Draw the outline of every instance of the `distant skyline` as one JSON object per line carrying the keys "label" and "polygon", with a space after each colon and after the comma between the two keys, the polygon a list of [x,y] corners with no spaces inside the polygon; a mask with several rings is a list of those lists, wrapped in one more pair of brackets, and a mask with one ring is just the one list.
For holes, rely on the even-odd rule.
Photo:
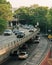
{"label": "distant skyline", "polygon": [[10,2],[13,8],[18,8],[22,6],[30,6],[34,4],[37,4],[41,6],[45,6],[52,7],[52,0],[6,0]]}

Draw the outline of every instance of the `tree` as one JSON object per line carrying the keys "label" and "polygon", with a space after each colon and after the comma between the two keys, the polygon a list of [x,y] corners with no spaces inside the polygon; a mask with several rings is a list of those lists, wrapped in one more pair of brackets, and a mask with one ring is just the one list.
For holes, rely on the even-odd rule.
{"label": "tree", "polygon": [[[48,7],[38,6],[39,5],[34,5],[30,7],[22,7],[16,10],[15,13],[15,17],[19,19],[19,20],[26,20],[24,22],[26,23],[27,21],[27,24],[31,24],[34,25],[38,22],[39,22],[39,26],[41,31],[44,32],[48,31],[49,27],[50,28],[52,29],[52,8],[48,9]],[[24,21],[20,21],[22,22]]]}
{"label": "tree", "polygon": [[5,1],[7,0],[0,0],[0,4],[1,2],[2,4],[7,2]]}
{"label": "tree", "polygon": [[41,29],[41,31],[45,32],[45,29],[47,24],[47,20],[46,16],[48,11],[48,8],[46,7],[37,7],[34,12],[34,19],[36,20],[34,20],[36,23],[39,22],[39,26]]}
{"label": "tree", "polygon": [[48,11],[47,17],[48,25],[48,30],[49,28],[52,32],[52,9],[51,7]]}
{"label": "tree", "polygon": [[7,27],[7,22],[12,19],[12,12],[11,8],[12,8],[10,4],[10,3],[5,0],[0,0],[0,35]]}
{"label": "tree", "polygon": [[0,18],[3,18],[7,20],[8,21],[12,19],[12,9],[11,11],[12,8],[10,3],[5,0],[0,0]]}
{"label": "tree", "polygon": [[23,24],[25,20],[25,23],[28,23],[30,18],[29,17],[29,8],[27,7],[22,7],[18,9],[15,11],[16,16],[15,14],[15,17],[22,21],[23,19]]}
{"label": "tree", "polygon": [[7,27],[7,21],[4,19],[0,18],[0,34],[4,33],[3,32]]}

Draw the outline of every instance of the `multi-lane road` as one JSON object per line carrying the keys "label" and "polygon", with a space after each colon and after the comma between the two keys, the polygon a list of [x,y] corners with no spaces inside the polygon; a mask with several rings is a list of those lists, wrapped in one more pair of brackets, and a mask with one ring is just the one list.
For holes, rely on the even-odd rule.
{"label": "multi-lane road", "polygon": [[[0,35],[0,47],[6,45],[11,42],[17,39],[18,40],[20,39],[18,38],[14,35],[14,33],[10,36],[8,36]],[[24,31],[25,31],[25,36],[27,36],[32,33],[29,32],[29,30],[21,28],[19,28],[19,30]],[[36,31],[36,29],[33,30]]]}
{"label": "multi-lane road", "polygon": [[39,60],[42,56],[47,47],[48,43],[48,41],[43,37],[41,37],[40,42],[39,44],[34,44],[36,43],[32,44],[34,43],[28,43],[28,48],[27,52],[29,52],[29,57],[25,60],[20,60],[16,57],[12,57],[4,63],[1,65],[33,65],[34,62],[34,64],[38,63]]}

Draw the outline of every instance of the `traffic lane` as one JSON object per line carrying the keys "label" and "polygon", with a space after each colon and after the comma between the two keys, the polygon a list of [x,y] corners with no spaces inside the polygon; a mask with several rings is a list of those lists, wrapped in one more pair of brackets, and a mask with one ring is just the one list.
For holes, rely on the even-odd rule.
{"label": "traffic lane", "polygon": [[[21,38],[16,38],[18,37],[14,34],[13,34],[9,36],[3,36],[5,35],[0,36],[0,47],[2,47],[6,45],[6,46],[12,42],[16,40],[19,41],[20,39]],[[26,29],[25,32],[25,36],[29,35],[30,34]],[[24,31],[23,28],[22,30]],[[22,39],[23,39],[23,38],[22,37]]]}
{"label": "traffic lane", "polygon": [[25,35],[29,35],[29,33],[30,35],[29,30],[21,28],[18,30],[21,30],[25,32]]}
{"label": "traffic lane", "polygon": [[[0,46],[4,44],[5,45],[6,43],[8,44],[9,43],[16,39],[16,36],[13,34],[9,36],[4,36],[4,35],[2,35],[0,36]],[[33,34],[31,32],[29,32],[29,30],[21,28],[19,30],[25,31],[25,36],[28,36],[29,34]],[[20,40],[17,38],[17,40]],[[7,42],[9,42],[7,43]],[[35,29],[36,30],[36,29]]]}
{"label": "traffic lane", "polygon": [[[13,34],[9,36],[0,35],[0,42],[5,40],[8,39],[15,37],[15,35]],[[19,28],[19,30],[24,31],[25,31],[25,35],[27,35],[31,34],[29,31],[29,30],[21,28]],[[34,29],[35,31],[37,30],[35,29]]]}
{"label": "traffic lane", "polygon": [[10,39],[11,38],[15,37],[15,35],[13,34],[9,36],[0,35],[0,42],[6,40]]}
{"label": "traffic lane", "polygon": [[16,40],[16,36],[13,34],[9,36],[3,36],[5,35],[0,36],[0,48],[7,48],[5,47],[9,45],[10,44],[12,44],[10,43]]}
{"label": "traffic lane", "polygon": [[[34,65],[35,64],[36,65],[40,61],[40,58],[42,58],[43,55],[46,48],[47,48],[47,44],[48,44],[48,42],[47,39],[43,38],[42,36],[40,42],[36,48],[32,50],[30,56],[24,61],[19,64],[18,65]],[[35,47],[35,46],[34,47]],[[17,64],[16,65],[17,65]]]}
{"label": "traffic lane", "polygon": [[[45,50],[44,48],[46,48],[48,42],[47,42],[47,40],[43,38],[41,38],[40,43],[38,44],[38,47],[33,45],[34,46],[30,45],[30,47],[32,46],[32,50],[29,47],[30,53],[29,53],[29,57],[26,60],[17,60],[17,57],[16,57],[16,60],[14,58],[10,59],[10,60],[3,64],[2,65],[17,65],[18,64],[18,65],[27,65],[26,63],[28,63],[29,62],[31,64],[31,62],[33,62],[33,60],[32,59],[36,60],[34,62],[37,63],[37,59],[39,61],[39,59],[38,58],[39,56],[37,55],[37,58],[35,59],[34,56],[36,56],[37,53],[40,53],[40,52],[38,52],[39,49],[41,52],[42,53],[42,50],[44,51]],[[45,44],[45,43],[47,43]],[[39,46],[39,45],[41,45]],[[43,47],[45,47],[43,48]],[[12,60],[13,59],[13,60]],[[32,60],[32,61],[31,60]]]}
{"label": "traffic lane", "polygon": [[[9,41],[11,41],[12,38],[13,40],[16,39],[16,35],[14,33],[12,35],[9,36],[0,35],[0,44],[3,44],[7,42],[9,43]],[[21,28],[21,27],[20,30],[25,31],[25,36],[29,35],[30,33],[28,32],[29,31]],[[8,40],[10,40],[8,41]]]}
{"label": "traffic lane", "polygon": [[[25,29],[20,27],[19,30],[25,31],[26,36],[28,33],[28,35],[32,33],[33,32],[29,32],[29,29]],[[34,28],[34,32],[38,29]]]}
{"label": "traffic lane", "polygon": [[[20,65],[27,61],[27,59],[25,60],[20,60],[16,57],[11,58],[13,57],[11,57],[8,61],[2,64],[3,65],[18,65],[16,64]],[[35,51],[35,49],[37,46],[37,44],[33,44],[29,43],[28,45],[29,49],[28,47],[27,52],[29,53],[29,57],[34,49]],[[30,46],[30,44],[31,44],[31,45]]]}

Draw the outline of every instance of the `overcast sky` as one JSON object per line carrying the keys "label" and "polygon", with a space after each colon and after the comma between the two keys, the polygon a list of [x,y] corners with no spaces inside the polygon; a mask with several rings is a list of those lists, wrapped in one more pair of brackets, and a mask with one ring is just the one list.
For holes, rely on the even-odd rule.
{"label": "overcast sky", "polygon": [[12,7],[18,8],[22,6],[29,6],[35,4],[39,4],[41,6],[45,6],[52,7],[52,0],[9,0],[7,1],[11,1],[10,2],[12,5]]}

